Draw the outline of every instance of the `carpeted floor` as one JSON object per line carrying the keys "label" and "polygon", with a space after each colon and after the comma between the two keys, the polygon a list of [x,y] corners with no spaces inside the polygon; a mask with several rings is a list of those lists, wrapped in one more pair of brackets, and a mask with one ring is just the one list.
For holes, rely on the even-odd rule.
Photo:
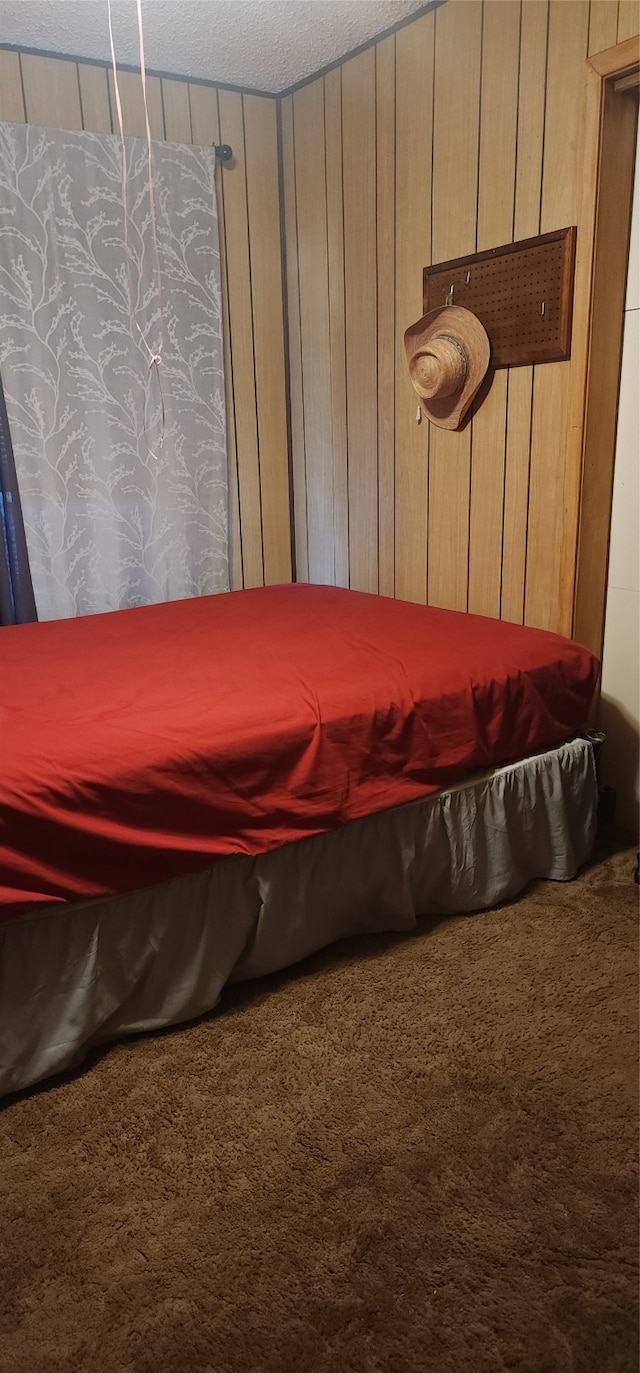
{"label": "carpeted floor", "polygon": [[632,882],[633,856],[629,850],[602,856],[572,885],[538,884],[516,903],[484,914],[424,926],[412,937],[361,939],[324,952],[297,970],[227,994],[222,1011],[193,1026],[111,1048],[79,1075],[8,1103],[0,1117],[0,1370],[13,1373],[423,1373],[637,1373],[637,889]]}

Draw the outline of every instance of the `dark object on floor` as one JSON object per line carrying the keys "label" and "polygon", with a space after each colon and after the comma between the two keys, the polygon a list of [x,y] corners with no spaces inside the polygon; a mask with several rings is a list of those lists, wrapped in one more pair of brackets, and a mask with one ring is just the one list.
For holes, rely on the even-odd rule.
{"label": "dark object on floor", "polygon": [[366,937],[326,950],[290,972],[227,992],[220,1012],[186,1028],[121,1044],[100,1056],[86,1073],[9,1103],[0,1114],[0,1371],[7,1373],[433,1373],[637,1373],[637,901],[629,876],[636,850],[628,847],[594,862],[572,884],[538,883],[516,902],[482,914],[430,923],[406,938]]}
{"label": "dark object on floor", "polygon": [[640,850],[637,855],[636,864],[634,874],[634,880],[636,884],[640,884]]}

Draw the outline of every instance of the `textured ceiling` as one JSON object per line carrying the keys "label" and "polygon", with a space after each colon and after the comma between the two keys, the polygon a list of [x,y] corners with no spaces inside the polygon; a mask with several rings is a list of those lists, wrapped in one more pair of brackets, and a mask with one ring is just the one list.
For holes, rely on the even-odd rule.
{"label": "textured ceiling", "polygon": [[[151,69],[277,92],[308,76],[423,7],[424,0],[143,0],[146,65]],[[106,0],[0,0],[0,43],[108,61],[110,55]],[[111,0],[117,59],[124,64],[139,65],[136,0]]]}

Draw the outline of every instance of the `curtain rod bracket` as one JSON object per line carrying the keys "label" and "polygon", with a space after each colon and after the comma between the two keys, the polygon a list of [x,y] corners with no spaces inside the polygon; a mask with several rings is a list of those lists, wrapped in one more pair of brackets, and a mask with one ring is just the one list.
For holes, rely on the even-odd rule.
{"label": "curtain rod bracket", "polygon": [[227,163],[233,159],[233,151],[231,147],[225,143],[221,145],[214,145],[214,151],[217,160],[222,163]]}

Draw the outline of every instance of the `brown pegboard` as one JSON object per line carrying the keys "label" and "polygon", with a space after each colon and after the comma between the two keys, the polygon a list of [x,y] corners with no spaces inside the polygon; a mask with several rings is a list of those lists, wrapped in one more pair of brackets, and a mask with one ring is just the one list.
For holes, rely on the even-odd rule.
{"label": "brown pegboard", "polygon": [[570,356],[576,228],[572,227],[424,268],[423,278],[423,313],[446,303],[449,291],[453,286],[453,303],[470,309],[483,323],[491,343],[491,360],[494,367],[514,366],[566,359]]}

